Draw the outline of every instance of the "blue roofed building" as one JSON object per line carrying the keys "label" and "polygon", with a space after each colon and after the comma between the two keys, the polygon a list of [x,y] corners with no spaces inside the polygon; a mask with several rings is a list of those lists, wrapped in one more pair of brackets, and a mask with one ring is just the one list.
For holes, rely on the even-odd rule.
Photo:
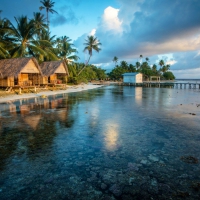
{"label": "blue roofed building", "polygon": [[142,83],[143,81],[143,74],[138,72],[134,73],[126,73],[122,74],[123,78],[123,82],[126,83]]}

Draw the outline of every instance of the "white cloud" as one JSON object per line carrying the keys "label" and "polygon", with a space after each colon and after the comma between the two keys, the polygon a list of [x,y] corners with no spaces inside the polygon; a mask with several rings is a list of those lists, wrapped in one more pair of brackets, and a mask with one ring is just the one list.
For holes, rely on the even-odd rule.
{"label": "white cloud", "polygon": [[94,36],[96,32],[96,29],[92,29],[92,30],[89,34],[89,35]]}
{"label": "white cloud", "polygon": [[167,61],[166,64],[171,65],[173,65],[177,63],[177,61],[173,60],[169,60],[171,61]]}
{"label": "white cloud", "polygon": [[118,15],[119,9],[116,9],[110,6],[108,7],[104,10],[104,15],[103,13],[101,25],[103,29],[103,31],[112,31],[114,33],[121,33],[122,31],[122,26],[121,28],[122,23],[123,22],[119,20]]}

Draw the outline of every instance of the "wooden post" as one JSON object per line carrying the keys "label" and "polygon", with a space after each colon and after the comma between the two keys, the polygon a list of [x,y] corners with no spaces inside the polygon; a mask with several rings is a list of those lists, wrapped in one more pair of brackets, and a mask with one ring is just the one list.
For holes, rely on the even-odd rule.
{"label": "wooden post", "polygon": [[19,94],[21,94],[21,87],[19,87]]}
{"label": "wooden post", "polygon": [[34,92],[36,93],[36,85],[34,88]]}

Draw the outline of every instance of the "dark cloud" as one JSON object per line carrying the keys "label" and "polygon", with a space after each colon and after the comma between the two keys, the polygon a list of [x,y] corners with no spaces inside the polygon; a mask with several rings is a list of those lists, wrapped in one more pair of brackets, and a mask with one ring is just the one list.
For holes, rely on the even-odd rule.
{"label": "dark cloud", "polygon": [[74,11],[71,7],[71,6],[64,5],[64,6],[59,7],[57,10],[58,13],[60,13],[56,15],[56,14],[53,16],[51,22],[54,27],[65,24],[70,24],[77,25],[79,22],[79,20]]}
{"label": "dark cloud", "polygon": [[194,31],[200,28],[200,22],[199,24],[200,14],[199,10],[200,8],[200,2],[197,0],[189,0],[191,1],[186,0],[178,1],[180,0],[175,0],[161,1],[157,0],[155,1],[145,1],[141,6],[141,10],[135,13],[134,20],[131,24],[131,33],[128,33],[128,35],[137,38],[137,40],[144,42],[148,41],[153,42],[162,42],[177,37],[184,37],[191,34]]}

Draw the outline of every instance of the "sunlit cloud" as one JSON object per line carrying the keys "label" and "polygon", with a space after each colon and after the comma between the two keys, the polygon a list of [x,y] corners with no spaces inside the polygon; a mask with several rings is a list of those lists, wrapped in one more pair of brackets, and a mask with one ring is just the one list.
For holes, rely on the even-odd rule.
{"label": "sunlit cloud", "polygon": [[119,9],[116,9],[110,6],[108,7],[104,10],[104,13],[102,19],[102,26],[105,32],[106,31],[113,31],[114,34],[122,32],[122,26],[121,28],[122,23],[123,22],[119,20],[118,15]]}
{"label": "sunlit cloud", "polygon": [[90,33],[89,34],[90,36],[94,36],[96,32],[96,29],[92,29]]}

